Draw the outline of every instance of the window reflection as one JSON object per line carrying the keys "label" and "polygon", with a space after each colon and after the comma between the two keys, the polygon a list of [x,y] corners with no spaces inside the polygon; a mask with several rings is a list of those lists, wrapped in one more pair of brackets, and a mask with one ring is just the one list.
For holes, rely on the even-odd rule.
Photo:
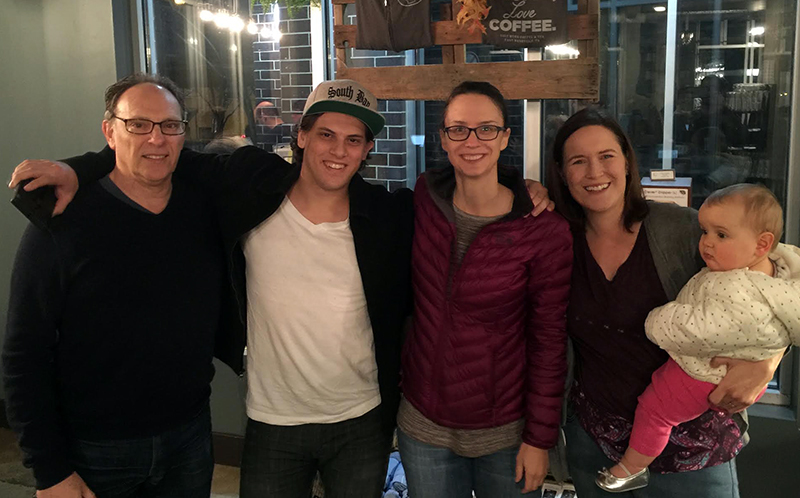
{"label": "window reflection", "polygon": [[312,87],[309,8],[298,9],[289,16],[285,8],[255,6],[250,15],[250,0],[221,0],[214,3],[188,3],[177,5],[171,0],[149,0],[144,3],[148,29],[147,36],[148,70],[162,74],[172,79],[185,91],[189,124],[187,131],[187,146],[199,149],[211,141],[227,137],[247,137],[257,145],[270,150],[290,140],[291,126],[302,111],[302,104]]}
{"label": "window reflection", "polygon": [[[697,2],[680,2],[678,23],[682,36],[676,59],[677,66],[673,166],[679,175],[690,176],[694,179],[693,204],[697,208],[709,193],[724,186],[745,181],[763,183],[772,189],[781,199],[785,200],[786,156],[780,151],[770,149],[769,133],[788,138],[788,122],[777,119],[775,97],[784,84],[788,83],[792,57],[778,55],[776,49],[782,42],[780,33],[787,34],[775,16],[794,15],[794,5],[770,3],[769,9],[751,10],[742,2],[717,0],[715,9],[709,10]],[[765,63],[777,69],[769,74],[761,72]],[[780,76],[780,71],[786,73],[783,82]]]}

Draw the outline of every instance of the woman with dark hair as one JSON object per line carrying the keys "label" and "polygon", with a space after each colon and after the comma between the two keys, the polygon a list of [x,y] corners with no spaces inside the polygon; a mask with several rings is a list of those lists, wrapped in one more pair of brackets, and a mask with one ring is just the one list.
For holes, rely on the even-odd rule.
{"label": "woman with dark hair", "polygon": [[[574,240],[574,259],[567,328],[575,350],[575,377],[569,396],[569,408],[565,429],[570,473],[581,498],[611,496],[594,485],[597,469],[613,466],[627,448],[638,396],[645,390],[654,371],[665,363],[669,355],[647,339],[643,326],[649,311],[674,299],[682,287],[703,265],[697,249],[701,232],[694,209],[644,201],[635,157],[630,142],[614,119],[590,107],[573,115],[556,134],[548,177],[550,193],[559,212],[571,223]],[[674,428],[667,449],[652,463],[649,487],[624,494],[637,498],[739,497],[734,458],[746,442],[746,417],[737,413],[753,402],[772,376],[781,357],[755,363],[729,359],[716,359],[727,366],[729,372],[709,398],[726,411],[711,409],[698,418]]]}
{"label": "woman with dark hair", "polygon": [[500,152],[507,146],[510,133],[504,99],[496,88],[485,82],[465,82],[455,88],[446,102],[440,136],[450,164],[442,169],[428,171],[418,179],[415,191],[415,233],[412,256],[412,278],[415,302],[414,325],[406,340],[403,353],[403,398],[398,416],[400,450],[409,486],[409,495],[418,498],[470,498],[500,498],[517,496],[540,487],[548,469],[547,449],[556,444],[566,369],[566,342],[565,319],[572,255],[568,223],[550,211],[533,218],[531,201],[518,170],[497,164]]}

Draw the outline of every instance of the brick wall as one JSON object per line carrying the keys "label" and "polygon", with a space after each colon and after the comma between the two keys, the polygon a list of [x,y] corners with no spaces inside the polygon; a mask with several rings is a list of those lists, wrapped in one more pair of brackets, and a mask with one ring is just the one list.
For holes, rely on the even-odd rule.
{"label": "brick wall", "polygon": [[313,88],[312,81],[311,41],[309,13],[309,7],[298,8],[291,11],[281,7],[280,12],[281,17],[280,28],[283,35],[280,41],[280,68],[281,78],[280,85],[282,96],[282,111],[284,122],[293,124],[299,122],[307,98]]}
{"label": "brick wall", "polygon": [[[257,123],[253,141],[260,147],[270,150],[274,144],[290,142],[292,127],[300,119],[305,101],[312,88],[310,24],[308,6],[290,11],[283,6],[279,10],[279,28],[283,35],[279,41],[263,39],[260,34],[256,36],[253,46],[255,90],[256,105],[262,102],[268,102],[274,106],[274,113],[282,118],[283,124],[273,128]],[[272,27],[275,20],[272,10],[264,11],[260,4],[253,9],[253,19],[260,29],[266,26]]]}

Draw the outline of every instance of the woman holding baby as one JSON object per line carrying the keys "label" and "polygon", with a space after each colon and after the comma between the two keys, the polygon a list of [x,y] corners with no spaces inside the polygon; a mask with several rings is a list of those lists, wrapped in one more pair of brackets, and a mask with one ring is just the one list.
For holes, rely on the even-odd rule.
{"label": "woman holding baby", "polygon": [[[576,113],[560,129],[555,140],[548,188],[558,211],[570,222],[574,239],[574,259],[567,327],[575,352],[574,382],[570,388],[566,429],[569,468],[580,498],[613,496],[595,484],[598,469],[611,468],[621,459],[629,443],[637,400],[651,381],[652,375],[670,356],[645,336],[645,320],[651,311],[675,299],[683,285],[704,266],[697,247],[702,233],[694,209],[644,201],[635,156],[630,142],[616,121],[591,108]],[[707,399],[712,403],[702,415],[673,429],[667,446],[649,467],[649,484],[636,490],[610,489],[630,498],[739,497],[735,457],[746,443],[746,417],[739,413],[754,402],[772,376],[782,357],[781,353],[759,362],[720,358],[714,359],[713,366],[726,365],[727,373]]]}

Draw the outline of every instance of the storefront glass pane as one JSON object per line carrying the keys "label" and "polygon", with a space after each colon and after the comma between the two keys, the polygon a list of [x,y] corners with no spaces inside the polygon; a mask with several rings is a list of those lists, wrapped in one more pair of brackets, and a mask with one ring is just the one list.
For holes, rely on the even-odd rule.
{"label": "storefront glass pane", "polygon": [[680,1],[678,15],[679,44],[676,56],[674,142],[673,166],[679,175],[693,177],[693,204],[697,207],[709,193],[721,187],[740,182],[762,183],[771,189],[785,206],[788,162],[789,115],[794,36],[795,2],[754,2],[718,0],[710,10],[708,1]]}
{"label": "storefront glass pane", "polygon": [[189,123],[187,134],[187,146],[200,150],[213,140],[243,138],[265,149],[286,152],[293,124],[299,119],[306,98],[312,87],[311,9],[303,7],[289,11],[276,5],[265,7],[257,5],[251,9],[250,0],[228,0],[202,3],[192,2],[178,4],[169,0],[146,0],[144,6],[147,70],[170,77],[186,92]]}

